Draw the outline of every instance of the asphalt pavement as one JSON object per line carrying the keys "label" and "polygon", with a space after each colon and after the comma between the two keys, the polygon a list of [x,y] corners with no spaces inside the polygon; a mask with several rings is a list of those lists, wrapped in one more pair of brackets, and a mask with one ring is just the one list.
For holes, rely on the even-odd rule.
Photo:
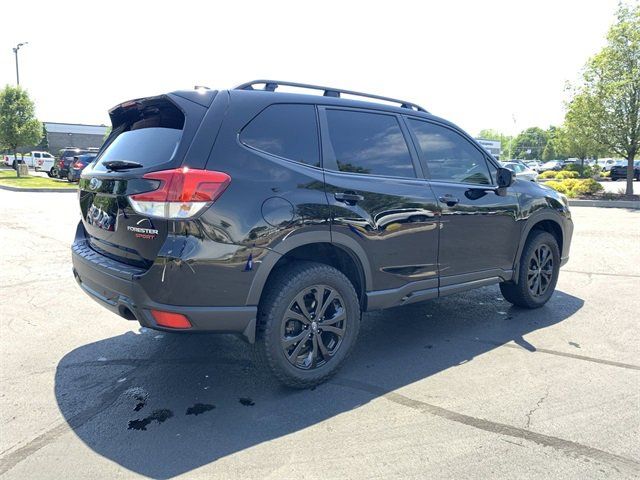
{"label": "asphalt pavement", "polygon": [[640,474],[640,268],[640,210],[573,208],[575,231],[570,261],[562,270],[556,293],[546,306],[533,312],[515,308],[502,299],[496,286],[424,303],[365,314],[356,350],[335,379],[314,389],[296,392],[279,386],[252,364],[246,343],[233,336],[167,334],[145,329],[106,311],[81,292],[72,277],[69,248],[79,215],[74,193],[17,193],[0,190],[0,245],[0,475],[3,479],[202,478],[297,478],[301,479],[366,478],[638,478]]}

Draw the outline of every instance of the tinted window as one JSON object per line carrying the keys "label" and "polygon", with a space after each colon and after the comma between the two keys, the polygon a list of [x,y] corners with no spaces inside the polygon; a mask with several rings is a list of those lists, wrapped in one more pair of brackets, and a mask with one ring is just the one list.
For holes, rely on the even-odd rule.
{"label": "tinted window", "polygon": [[289,104],[275,104],[265,109],[246,126],[241,133],[240,139],[245,145],[265,152],[296,161],[320,167],[316,116],[315,107],[311,105]]}
{"label": "tinted window", "polygon": [[385,176],[416,177],[411,157],[405,140],[396,117],[388,115],[342,110],[327,109],[326,113],[328,133],[328,141],[331,151],[327,152],[327,156],[335,158],[339,171],[372,174]]}
{"label": "tinted window", "polygon": [[108,161],[120,160],[137,162],[146,167],[162,164],[170,161],[179,145],[182,133],[179,129],[159,127],[154,127],[127,131],[117,136],[108,146],[102,154],[96,166],[96,171],[107,170],[102,165]]}
{"label": "tinted window", "polygon": [[409,123],[418,141],[423,157],[427,161],[430,179],[464,183],[491,184],[491,176],[484,155],[475,146],[462,136],[454,131],[441,126],[426,122],[410,119]]}

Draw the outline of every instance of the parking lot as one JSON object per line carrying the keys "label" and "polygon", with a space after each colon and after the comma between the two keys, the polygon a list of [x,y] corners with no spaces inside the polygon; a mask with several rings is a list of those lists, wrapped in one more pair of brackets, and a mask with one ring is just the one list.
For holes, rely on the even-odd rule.
{"label": "parking lot", "polygon": [[169,334],[144,329],[110,313],[89,299],[76,285],[71,272],[69,247],[79,216],[75,193],[17,193],[0,190],[1,217],[0,352],[0,477],[5,478],[172,478],[182,475],[191,478],[633,478],[640,476],[640,211],[573,207],[575,229],[570,262],[563,268],[555,295],[545,307],[534,311],[519,310],[502,300],[497,286],[391,310],[365,314],[357,349],[335,379],[312,390],[293,391],[280,387],[254,367],[246,344],[237,337]]}

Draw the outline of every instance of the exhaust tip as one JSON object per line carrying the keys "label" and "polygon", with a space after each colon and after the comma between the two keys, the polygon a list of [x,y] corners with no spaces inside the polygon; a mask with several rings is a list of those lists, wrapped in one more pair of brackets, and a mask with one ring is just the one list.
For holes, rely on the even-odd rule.
{"label": "exhaust tip", "polygon": [[132,311],[132,310],[127,307],[123,305],[120,305],[118,309],[120,316],[126,319],[126,320],[130,320],[134,321],[138,319],[136,317],[135,315]]}

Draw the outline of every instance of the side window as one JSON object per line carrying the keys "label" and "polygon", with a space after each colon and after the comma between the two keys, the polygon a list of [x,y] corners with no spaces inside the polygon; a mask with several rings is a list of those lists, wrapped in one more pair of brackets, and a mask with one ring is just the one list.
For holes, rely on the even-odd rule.
{"label": "side window", "polygon": [[330,160],[334,159],[339,171],[346,172],[372,174],[393,177],[416,177],[411,155],[396,117],[392,115],[360,112],[348,110],[325,109],[329,142],[324,146],[329,147],[330,151],[325,153]]}
{"label": "side window", "polygon": [[484,155],[471,143],[461,135],[450,129],[431,123],[413,119],[409,119],[408,123],[412,129],[418,141],[423,157],[426,161],[431,179],[460,183],[491,184],[491,176]]}
{"label": "side window", "polygon": [[320,166],[316,114],[314,105],[296,104],[275,104],[266,108],[245,127],[240,134],[240,141],[249,147],[288,159],[318,167]]}
{"label": "side window", "polygon": [[34,156],[36,158],[41,158],[41,154],[39,153],[35,153]]}

